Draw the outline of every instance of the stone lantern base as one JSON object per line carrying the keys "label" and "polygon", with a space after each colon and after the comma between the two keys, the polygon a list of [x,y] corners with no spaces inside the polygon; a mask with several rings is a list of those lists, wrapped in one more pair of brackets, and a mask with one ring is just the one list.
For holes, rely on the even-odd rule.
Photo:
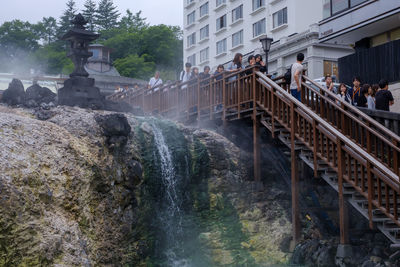
{"label": "stone lantern base", "polygon": [[100,109],[104,109],[104,97],[101,96],[99,88],[94,86],[95,80],[91,78],[81,77],[72,77],[64,82],[64,87],[58,90],[58,104],[63,105],[74,106],[78,106],[84,108]]}

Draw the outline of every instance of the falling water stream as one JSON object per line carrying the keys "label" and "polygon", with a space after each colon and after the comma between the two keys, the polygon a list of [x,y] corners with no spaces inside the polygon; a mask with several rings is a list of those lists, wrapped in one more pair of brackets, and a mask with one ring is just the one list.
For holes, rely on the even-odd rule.
{"label": "falling water stream", "polygon": [[181,258],[184,253],[183,234],[184,236],[183,221],[183,215],[184,217],[182,206],[183,199],[181,187],[182,187],[182,177],[179,177],[176,172],[174,167],[172,154],[165,141],[162,131],[153,123],[151,124],[153,132],[156,148],[159,155],[161,168],[161,178],[163,186],[163,190],[162,209],[157,214],[158,220],[165,236],[164,240],[166,248],[163,255],[166,257],[168,266],[191,266],[189,260]]}

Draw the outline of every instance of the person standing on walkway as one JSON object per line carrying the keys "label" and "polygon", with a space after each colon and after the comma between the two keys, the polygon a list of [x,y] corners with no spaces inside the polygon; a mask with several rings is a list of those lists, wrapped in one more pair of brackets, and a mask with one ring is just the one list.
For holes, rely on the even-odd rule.
{"label": "person standing on walkway", "polygon": [[201,72],[199,76],[201,80],[204,80],[210,78],[210,68],[209,66],[205,66],[202,73]]}
{"label": "person standing on walkway", "polygon": [[255,56],[251,55],[248,58],[248,65],[244,68],[248,69],[246,71],[246,75],[250,75],[253,71],[253,69],[251,67],[255,66],[256,64]]}
{"label": "person standing on walkway", "polygon": [[256,54],[255,57],[255,63],[258,67],[259,65],[259,71],[263,73],[267,72],[266,71],[266,64],[268,63],[263,62],[263,59],[261,55],[260,54]]}
{"label": "person standing on walkway", "polygon": [[375,95],[379,88],[379,85],[377,84],[375,84],[371,86],[368,92],[367,102],[368,108],[369,109],[375,110]]}
{"label": "person standing on walkway", "polygon": [[160,75],[159,71],[156,71],[154,77],[151,78],[148,84],[148,89],[152,89],[155,88],[154,92],[155,91],[157,91],[162,84],[163,82],[161,78],[160,79]]}
{"label": "person standing on walkway", "polygon": [[303,66],[302,64],[304,60],[305,57],[303,53],[299,53],[298,55],[297,53],[297,61],[292,65],[291,70],[291,78],[290,89],[292,96],[296,98],[297,100],[301,101],[301,86],[303,70]]}
{"label": "person standing on walkway", "polygon": [[368,102],[367,100],[369,89],[372,87],[368,84],[364,84],[361,90],[361,94],[358,98],[357,106],[359,107],[366,108],[368,107]]}
{"label": "person standing on walkway", "polygon": [[322,86],[327,90],[328,90],[332,93],[336,95],[339,93],[337,89],[334,85],[332,78],[330,75],[326,75],[325,78],[325,84]]}
{"label": "person standing on walkway", "polygon": [[[232,73],[235,72],[240,71],[242,68],[242,61],[243,55],[240,53],[236,53],[234,58],[233,61],[229,63],[227,67],[227,71]],[[234,76],[229,78],[229,81],[233,81],[236,80],[236,76]]]}
{"label": "person standing on walkway", "polygon": [[[338,92],[337,96],[344,101],[350,103],[348,104],[352,104],[350,95],[348,94],[348,90],[346,85],[343,83],[342,82],[339,86],[339,94]],[[339,104],[340,104],[339,100],[338,103]]]}
{"label": "person standing on walkway", "polygon": [[376,109],[379,110],[390,111],[389,106],[393,105],[394,103],[394,99],[392,94],[388,89],[388,81],[386,80],[382,80],[379,82],[379,86],[380,88],[378,91],[375,96],[376,102]]}
{"label": "person standing on walkway", "polygon": [[358,100],[358,99],[361,95],[361,86],[360,88],[361,83],[361,79],[359,77],[355,76],[354,78],[353,76],[353,88],[349,89],[349,95],[351,96],[353,105],[357,106]]}
{"label": "person standing on walkway", "polygon": [[[180,73],[180,77],[179,79],[181,83],[184,83],[190,80],[191,78],[191,67],[192,67],[191,63],[187,62],[185,65],[185,69]],[[186,84],[182,86],[182,89],[186,88],[187,86]]]}

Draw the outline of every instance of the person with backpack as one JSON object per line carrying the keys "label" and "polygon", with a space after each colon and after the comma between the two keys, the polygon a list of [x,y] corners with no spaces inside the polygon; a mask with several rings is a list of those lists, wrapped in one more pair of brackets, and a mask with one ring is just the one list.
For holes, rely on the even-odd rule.
{"label": "person with backpack", "polygon": [[303,53],[299,53],[298,55],[297,53],[297,60],[291,67],[291,74],[290,91],[293,97],[294,97],[298,100],[301,101],[301,86],[303,70],[304,69],[302,64],[304,60],[305,57]]}
{"label": "person with backpack", "polygon": [[[184,83],[192,79],[191,71],[191,67],[192,67],[191,63],[187,62],[185,65],[185,70],[184,70],[180,73],[180,77],[179,79],[181,83]],[[187,84],[186,84],[182,86],[181,89],[187,88]]]}

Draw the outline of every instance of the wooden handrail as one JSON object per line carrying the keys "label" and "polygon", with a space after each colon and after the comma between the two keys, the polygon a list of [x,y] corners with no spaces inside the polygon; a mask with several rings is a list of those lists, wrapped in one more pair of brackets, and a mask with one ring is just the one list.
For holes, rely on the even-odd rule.
{"label": "wooden handrail", "polygon": [[[381,131],[382,127],[371,119],[353,112],[353,107],[342,103],[335,95],[325,92],[323,88],[319,92],[307,84],[303,84],[316,98],[314,103],[308,96],[302,98],[308,100],[303,103],[292,96],[288,91],[277,84],[282,81],[283,77],[278,77],[274,80],[260,72],[250,72],[246,69],[233,73],[224,73],[221,79],[217,81],[214,76],[205,79],[165,85],[158,90],[150,89],[145,89],[130,97],[128,102],[142,107],[145,113],[156,113],[170,118],[181,119],[195,118],[199,120],[204,117],[212,119],[219,115],[225,123],[228,119],[240,119],[242,114],[252,114],[253,120],[258,124],[261,119],[258,115],[261,111],[264,117],[270,115],[272,126],[272,135],[277,123],[291,133],[291,141],[298,140],[313,153],[314,169],[317,177],[317,160],[321,159],[339,174],[341,184],[345,181],[349,184],[360,194],[368,200],[368,213],[372,225],[372,210],[374,206],[400,226],[397,211],[397,201],[392,208],[386,200],[382,200],[382,194],[376,194],[375,185],[379,193],[382,188],[395,199],[400,199],[400,187],[399,174],[394,170],[398,169],[398,136]],[[379,158],[374,150],[383,149],[383,154],[387,151],[393,154],[393,164],[388,164]],[[353,136],[352,127],[360,127],[361,137]],[[332,109],[337,113],[336,120],[341,120],[341,124],[328,116]],[[367,139],[369,143],[367,151],[359,140]],[[371,145],[374,139],[379,139],[380,145]],[[343,190],[339,190],[339,195],[343,200]],[[336,104],[338,99],[341,105]],[[295,143],[290,143],[293,148]]]}
{"label": "wooden handrail", "polygon": [[314,120],[321,126],[321,125],[329,131],[333,136],[337,136],[341,141],[353,150],[359,155],[363,157],[380,170],[380,171],[387,176],[381,179],[389,178],[393,181],[387,180],[388,183],[396,182],[396,185],[400,185],[399,176],[385,166],[381,163],[376,161],[376,159],[362,149],[355,143],[344,135],[334,127],[318,116],[313,112],[305,105],[299,101],[286,91],[279,86],[273,81],[263,74],[257,71],[257,75],[262,79],[257,79],[265,85],[269,85],[274,87],[274,89],[278,91],[282,94],[288,99],[290,99],[290,102],[294,102],[298,108],[301,108],[301,110]]}
{"label": "wooden handrail", "polygon": [[[315,82],[308,77],[307,76],[303,76],[305,80],[311,83],[316,86],[321,90],[328,94],[330,97],[334,97],[334,98],[345,106],[355,114],[362,118],[367,122],[374,126],[381,131],[395,140],[399,142],[400,142],[400,136],[385,127],[372,118],[361,111],[360,110],[349,103],[340,98],[335,94],[324,88],[319,84]],[[307,85],[304,82],[303,85]]]}

